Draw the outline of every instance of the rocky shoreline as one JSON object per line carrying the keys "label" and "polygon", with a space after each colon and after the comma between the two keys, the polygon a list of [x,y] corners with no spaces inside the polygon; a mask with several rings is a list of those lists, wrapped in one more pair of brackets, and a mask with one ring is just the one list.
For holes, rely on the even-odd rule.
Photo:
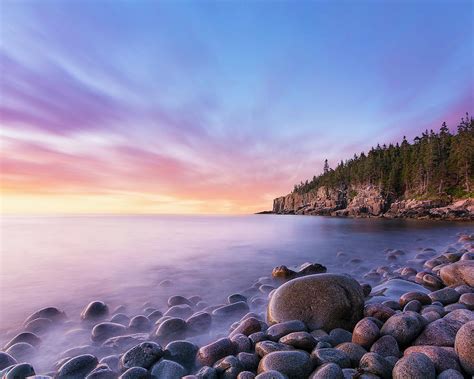
{"label": "rocky shoreline", "polygon": [[[358,275],[328,273],[325,266],[307,263],[297,268],[276,267],[270,275],[261,277],[244,291],[229,295],[225,304],[206,304],[199,296],[185,297],[177,294],[169,298],[166,310],[147,302],[139,314],[128,314],[126,307],[120,306],[113,310],[101,300],[93,301],[75,318],[54,307],[43,308],[27,317],[21,327],[13,327],[0,335],[3,347],[0,353],[0,378],[12,379],[35,377],[107,379],[157,378],[161,379],[230,378],[242,379],[355,378],[425,378],[429,379],[470,378],[474,373],[474,235],[463,234],[450,248],[439,252],[427,247],[411,258],[402,250],[386,249],[385,254],[387,264],[369,269]],[[337,259],[346,267],[354,267],[354,273],[361,262],[345,253],[337,253]],[[60,335],[72,343],[58,355],[53,348]]]}
{"label": "rocky shoreline", "polygon": [[315,215],[347,217],[368,217],[401,218],[460,221],[474,221],[474,198],[455,200],[440,199],[436,200],[394,199],[387,195],[377,186],[368,185],[337,189],[323,187],[301,194],[296,192],[274,199],[271,213],[276,214]]}

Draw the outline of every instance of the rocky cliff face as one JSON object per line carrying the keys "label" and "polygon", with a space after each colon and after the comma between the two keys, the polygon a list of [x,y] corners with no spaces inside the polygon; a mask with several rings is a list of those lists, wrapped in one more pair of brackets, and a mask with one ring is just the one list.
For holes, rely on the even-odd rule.
{"label": "rocky cliff face", "polygon": [[273,206],[273,213],[280,214],[319,215],[325,215],[349,217],[375,217],[379,216],[389,218],[418,218],[456,220],[474,220],[474,199],[466,199],[450,203],[440,200],[394,200],[385,194],[377,186],[368,185],[364,186],[352,186],[348,188],[341,188],[337,189],[322,187],[304,194],[293,193],[274,199]]}

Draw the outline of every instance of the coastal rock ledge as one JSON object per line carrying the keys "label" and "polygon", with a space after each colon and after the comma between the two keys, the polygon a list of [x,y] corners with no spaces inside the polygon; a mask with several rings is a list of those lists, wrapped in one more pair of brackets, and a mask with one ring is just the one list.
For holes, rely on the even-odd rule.
{"label": "coastal rock ledge", "polygon": [[328,188],[323,186],[305,193],[294,192],[287,195],[274,199],[272,213],[279,214],[314,215],[349,217],[374,217],[428,219],[451,220],[474,221],[474,198],[455,200],[440,199],[436,200],[394,199],[383,192],[379,187],[371,185],[364,186],[353,186],[349,188]]}

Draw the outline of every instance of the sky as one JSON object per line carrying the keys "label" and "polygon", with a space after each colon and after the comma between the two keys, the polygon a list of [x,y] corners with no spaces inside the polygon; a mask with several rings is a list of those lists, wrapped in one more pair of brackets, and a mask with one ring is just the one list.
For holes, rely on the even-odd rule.
{"label": "sky", "polygon": [[327,1],[202,1],[0,0],[0,128],[1,210],[5,213],[249,213],[272,208],[272,199],[290,192],[294,184],[321,173],[326,157],[332,166],[376,144],[400,141],[405,134],[409,140],[427,128],[437,129],[444,120],[453,130],[465,112],[474,113],[474,4],[471,0]]}

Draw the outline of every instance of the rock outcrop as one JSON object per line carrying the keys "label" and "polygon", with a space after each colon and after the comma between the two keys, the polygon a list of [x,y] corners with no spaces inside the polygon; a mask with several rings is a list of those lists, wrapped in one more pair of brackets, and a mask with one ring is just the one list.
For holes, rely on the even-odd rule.
{"label": "rock outcrop", "polygon": [[329,188],[323,186],[303,194],[296,192],[274,199],[272,213],[279,214],[314,215],[349,217],[375,217],[456,220],[463,220],[474,221],[474,199],[472,198],[450,202],[446,200],[426,200],[406,199],[398,200],[383,192],[379,187],[371,185],[364,186],[353,186],[346,188]]}

